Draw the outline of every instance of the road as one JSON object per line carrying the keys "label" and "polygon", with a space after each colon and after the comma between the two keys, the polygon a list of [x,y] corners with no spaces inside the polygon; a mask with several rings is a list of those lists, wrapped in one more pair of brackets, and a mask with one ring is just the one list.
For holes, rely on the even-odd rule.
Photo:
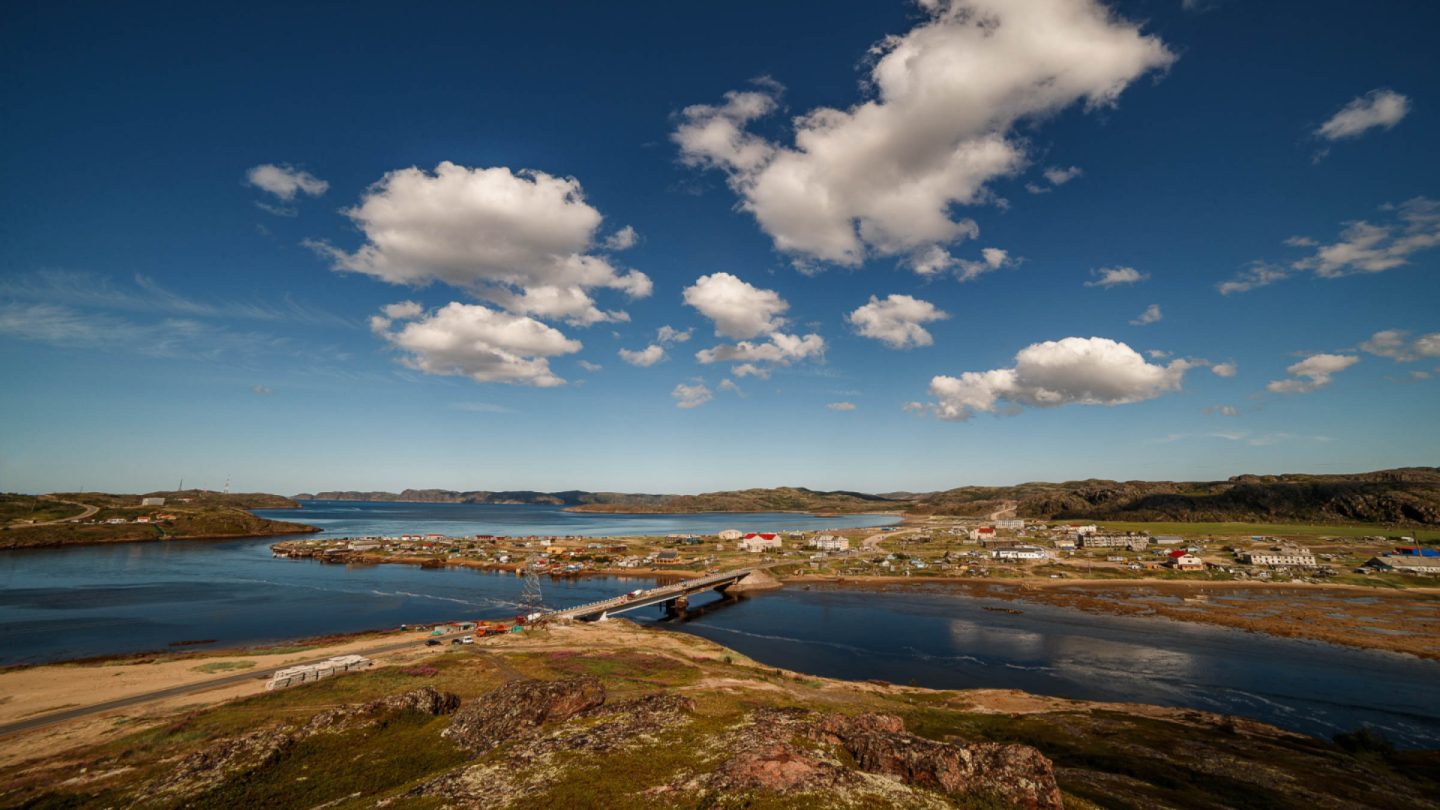
{"label": "road", "polygon": [[[0,738],[46,726],[147,703],[259,679],[267,679],[278,670],[327,660],[330,656],[299,662],[290,662],[283,665],[261,670],[248,670],[242,673],[159,690],[96,704],[38,716],[0,726]],[[430,636],[420,639],[363,650],[354,653],[372,656],[424,645],[426,641],[434,639],[443,641],[465,635],[465,632],[438,636]]]}
{"label": "road", "polygon": [[22,524],[28,526],[37,526],[50,525],[86,519],[92,517],[99,511],[99,507],[87,504],[71,501],[66,501],[51,497],[43,494],[40,498],[61,503],[65,503],[84,507],[85,511],[81,515],[56,520],[27,524]]}

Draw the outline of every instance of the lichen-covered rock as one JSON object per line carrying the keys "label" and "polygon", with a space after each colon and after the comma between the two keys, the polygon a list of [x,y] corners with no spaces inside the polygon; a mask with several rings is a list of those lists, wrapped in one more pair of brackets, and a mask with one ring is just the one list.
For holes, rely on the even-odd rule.
{"label": "lichen-covered rock", "polygon": [[375,725],[387,714],[405,711],[416,711],[431,715],[443,715],[455,711],[460,701],[457,695],[426,687],[392,695],[362,704],[346,704],[317,714],[299,728],[283,724],[225,739],[183,759],[163,776],[147,785],[142,793],[140,803],[198,795],[218,786],[231,777],[261,768],[275,761],[286,748],[301,740],[323,733],[336,733]]}
{"label": "lichen-covered rock", "polygon": [[860,768],[907,783],[957,794],[984,793],[1003,798],[1017,805],[1035,810],[1061,810],[1063,802],[1054,778],[1052,763],[1033,747],[1021,745],[987,744],[958,745],[930,740],[905,733],[871,732],[848,737],[844,743]]}
{"label": "lichen-covered rock", "polygon": [[[491,760],[444,774],[411,791],[405,795],[441,797],[460,806],[493,808],[506,806],[513,799],[547,791],[565,776],[562,770],[551,767],[559,755],[570,755],[576,752],[604,753],[654,743],[664,731],[690,722],[689,713],[695,711],[696,703],[688,697],[662,693],[593,707],[565,719],[573,721],[545,727],[512,724],[509,737],[499,737],[500,724],[489,724],[487,740],[495,746],[508,742],[515,743]],[[532,696],[526,701],[540,700],[535,695],[571,694],[577,687],[541,689],[535,683],[520,692]],[[502,690],[495,690],[479,700],[489,700]],[[515,690],[505,694],[514,699]],[[588,688],[579,691],[589,695]]]}
{"label": "lichen-covered rock", "polygon": [[592,676],[583,676],[560,681],[523,680],[510,682],[476,699],[455,714],[451,724],[442,734],[473,754],[478,755],[499,746],[525,731],[550,722],[560,722],[602,705],[605,698],[605,689],[599,679]]}
{"label": "lichen-covered rock", "polygon": [[901,718],[884,714],[838,715],[796,708],[758,709],[750,715],[750,722],[728,732],[720,744],[732,755],[709,774],[695,781],[693,786],[725,792],[760,790],[788,794],[859,785],[864,781],[827,753],[794,745],[796,738],[846,749],[860,770],[911,786],[953,794],[983,794],[1034,810],[1062,810],[1063,804],[1050,761],[1030,746],[992,744],[960,745],[930,740],[906,732]]}
{"label": "lichen-covered rock", "polygon": [[378,722],[377,717],[387,712],[414,711],[433,716],[447,715],[455,712],[460,707],[460,697],[453,693],[441,692],[431,687],[424,687],[391,695],[362,704],[348,704],[322,712],[312,717],[299,732],[298,737],[302,738],[323,732],[336,733],[356,728],[368,727]]}

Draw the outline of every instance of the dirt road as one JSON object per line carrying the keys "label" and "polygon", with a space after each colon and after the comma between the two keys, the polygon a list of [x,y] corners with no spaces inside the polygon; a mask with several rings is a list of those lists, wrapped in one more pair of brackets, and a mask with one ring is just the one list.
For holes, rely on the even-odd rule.
{"label": "dirt road", "polygon": [[[302,661],[290,661],[278,666],[195,682],[124,697],[99,703],[52,712],[6,724],[0,726],[0,738],[30,730],[89,716],[193,693],[213,690],[248,681],[265,680],[281,669],[327,660],[328,656]],[[373,656],[423,646],[432,639],[444,642],[462,636],[465,632],[440,636],[431,636],[388,645],[352,651],[358,654]]]}
{"label": "dirt road", "polygon": [[1002,509],[993,512],[988,515],[987,519],[992,521],[1006,519],[1015,519],[1018,506],[1018,501],[1004,501]]}

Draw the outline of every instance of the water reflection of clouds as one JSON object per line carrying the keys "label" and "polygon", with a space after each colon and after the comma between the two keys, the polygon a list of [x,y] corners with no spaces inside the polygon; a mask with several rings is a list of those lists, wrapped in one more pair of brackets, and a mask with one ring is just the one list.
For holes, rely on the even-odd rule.
{"label": "water reflection of clouds", "polygon": [[984,655],[1008,660],[1013,663],[1030,663],[1041,661],[1075,676],[1096,678],[1149,680],[1156,679],[1189,681],[1195,678],[1200,667],[1193,655],[1179,651],[1085,636],[1036,632],[960,619],[948,621],[948,636],[958,652]]}

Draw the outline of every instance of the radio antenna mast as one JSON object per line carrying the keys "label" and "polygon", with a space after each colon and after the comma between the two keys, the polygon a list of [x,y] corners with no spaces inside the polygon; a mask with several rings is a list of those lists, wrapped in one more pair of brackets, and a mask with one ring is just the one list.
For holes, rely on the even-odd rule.
{"label": "radio antenna mast", "polygon": [[228,495],[230,486],[230,476],[228,473],[227,476],[223,494]]}

